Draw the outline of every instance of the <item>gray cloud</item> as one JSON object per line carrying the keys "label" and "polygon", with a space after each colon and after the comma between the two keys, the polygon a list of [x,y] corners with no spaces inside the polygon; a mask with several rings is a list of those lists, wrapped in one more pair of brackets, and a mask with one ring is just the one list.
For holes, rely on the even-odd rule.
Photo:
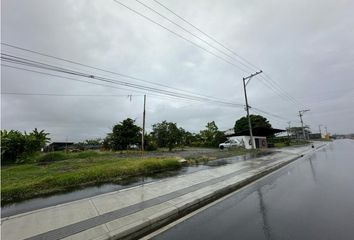
{"label": "gray cloud", "polygon": [[[255,0],[249,1],[192,1],[160,1],[261,68],[302,105],[297,105],[285,100],[265,86],[261,78],[252,79],[248,87],[250,105],[282,117],[282,119],[267,116],[275,127],[284,128],[289,120],[294,125],[298,125],[297,111],[305,107],[312,109],[303,119],[316,131],[318,124],[327,125],[330,132],[336,133],[354,132],[352,123],[354,119],[353,105],[354,85],[352,70],[354,65],[354,33],[350,28],[354,23],[354,1],[282,1],[278,0],[266,1]],[[3,0],[2,5],[2,41],[102,68],[120,72],[170,86],[243,104],[242,79],[246,74],[138,16],[112,1],[75,1]],[[129,117],[141,124],[142,92],[109,88],[15,70],[1,67],[1,92],[55,93],[60,94],[114,94],[123,96],[111,97],[59,97],[2,95],[2,128],[9,129],[30,130],[36,127],[51,132],[53,140],[71,139],[75,141],[105,135],[115,123]],[[198,131],[209,121],[215,120],[221,130],[232,127],[236,119],[245,114],[242,108],[229,108],[207,103],[193,103],[157,97],[148,93],[147,120],[149,130],[152,124],[164,120],[172,121],[191,131]],[[2,51],[66,67],[74,68],[71,64],[2,47]],[[182,34],[179,29],[145,9],[133,0],[125,3]],[[80,71],[98,72],[75,66]],[[127,94],[138,94],[129,101]],[[157,7],[151,0],[143,1]],[[161,13],[167,14],[166,10],[160,9]],[[200,40],[189,38],[201,44]],[[118,77],[104,73],[109,77]],[[133,82],[131,78],[123,80]]]}

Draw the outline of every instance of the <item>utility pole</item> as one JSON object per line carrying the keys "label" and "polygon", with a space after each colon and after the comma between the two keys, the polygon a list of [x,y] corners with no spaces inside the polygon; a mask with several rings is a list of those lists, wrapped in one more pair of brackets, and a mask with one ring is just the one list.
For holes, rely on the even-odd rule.
{"label": "utility pole", "polygon": [[321,128],[322,124],[319,124],[318,128],[319,127],[320,138],[322,138]]}
{"label": "utility pole", "polygon": [[255,148],[253,138],[252,127],[250,118],[249,113],[249,108],[250,108],[248,104],[247,94],[246,89],[247,84],[250,82],[251,78],[263,72],[262,71],[261,69],[260,71],[250,75],[250,76],[243,78],[243,83],[245,99],[247,115],[249,128],[250,137],[252,148],[253,149]]}
{"label": "utility pole", "polygon": [[146,95],[144,95],[144,103],[143,118],[143,126],[142,135],[142,139],[141,150],[144,151],[144,142],[145,126],[145,116],[146,100]]}
{"label": "utility pole", "polygon": [[66,137],[65,148],[65,152],[67,155],[68,151],[68,137]]}
{"label": "utility pole", "polygon": [[306,110],[301,110],[299,111],[299,115],[301,122],[302,131],[304,140],[306,140],[305,132],[302,118],[303,114],[304,113],[311,110],[308,109]]}

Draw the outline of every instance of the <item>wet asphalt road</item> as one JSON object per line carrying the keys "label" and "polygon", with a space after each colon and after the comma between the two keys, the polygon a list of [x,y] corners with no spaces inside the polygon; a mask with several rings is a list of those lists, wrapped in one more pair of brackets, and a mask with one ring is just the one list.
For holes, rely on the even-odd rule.
{"label": "wet asphalt road", "polygon": [[327,147],[320,150],[311,156],[300,159],[291,164],[234,194],[225,200],[199,213],[155,237],[154,239],[214,239],[220,240],[225,239],[311,239],[354,239],[354,140],[336,140]]}

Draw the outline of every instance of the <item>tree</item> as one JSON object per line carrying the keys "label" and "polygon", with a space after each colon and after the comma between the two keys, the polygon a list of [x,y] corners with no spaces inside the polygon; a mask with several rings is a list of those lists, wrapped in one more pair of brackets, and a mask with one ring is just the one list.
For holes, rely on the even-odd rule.
{"label": "tree", "polygon": [[172,122],[163,121],[160,123],[155,124],[152,126],[153,130],[151,134],[156,141],[158,146],[161,147],[168,147],[170,151],[177,145],[181,142],[182,136],[180,129],[178,129],[177,124]]}
{"label": "tree", "polygon": [[[255,128],[259,127],[266,128],[272,128],[272,127],[268,120],[264,117],[260,115],[252,115],[251,113],[250,117],[251,121],[252,129]],[[235,133],[241,132],[249,130],[248,122],[248,118],[245,116],[237,120],[235,123],[234,129]]]}
{"label": "tree", "polygon": [[154,151],[158,149],[158,146],[155,139],[154,138],[151,133],[149,134],[145,134],[144,141],[144,147],[145,147],[144,149],[148,151]]}
{"label": "tree", "polygon": [[23,135],[20,131],[14,130],[7,131],[2,129],[1,133],[1,151],[2,163],[10,163],[21,162],[25,160],[27,156],[41,150],[51,138],[48,138],[49,133],[45,133],[44,130],[39,131],[35,128],[32,133],[27,134],[25,131]]}
{"label": "tree", "polygon": [[105,147],[110,149],[117,150],[126,150],[129,145],[132,144],[136,144],[141,142],[141,129],[139,126],[135,125],[135,121],[129,118],[127,118],[127,119],[113,126],[112,133],[109,133],[103,143]]}
{"label": "tree", "polygon": [[37,151],[39,151],[43,148],[44,148],[46,144],[50,141],[50,138],[48,137],[49,133],[45,133],[44,130],[38,131],[36,127],[32,132],[28,134],[25,132],[26,143],[26,151],[29,153]]}
{"label": "tree", "polygon": [[9,162],[15,162],[18,157],[22,155],[25,151],[26,140],[24,136],[20,131],[12,130],[8,131],[4,130],[1,130],[1,152],[2,164]]}
{"label": "tree", "polygon": [[181,142],[180,144],[184,146],[190,146],[195,138],[193,134],[191,132],[187,131],[180,127],[181,138]]}
{"label": "tree", "polygon": [[207,123],[206,128],[205,130],[200,131],[200,136],[203,142],[203,145],[206,146],[213,147],[217,147],[219,143],[223,142],[227,139],[226,138],[223,132],[219,131],[217,126],[215,122],[213,121]]}

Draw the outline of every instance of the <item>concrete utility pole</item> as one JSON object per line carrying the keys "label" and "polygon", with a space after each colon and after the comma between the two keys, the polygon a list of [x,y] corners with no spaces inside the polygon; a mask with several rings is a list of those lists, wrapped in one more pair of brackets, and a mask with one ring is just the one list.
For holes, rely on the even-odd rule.
{"label": "concrete utility pole", "polygon": [[68,137],[66,137],[66,138],[65,142],[66,140],[65,145],[65,152],[67,155],[68,151]]}
{"label": "concrete utility pole", "polygon": [[143,126],[142,135],[142,139],[141,150],[144,151],[144,142],[145,126],[145,116],[146,100],[146,95],[144,95],[144,103],[143,118]]}
{"label": "concrete utility pole", "polygon": [[319,128],[320,138],[322,138],[321,128],[322,124],[319,124]]}
{"label": "concrete utility pole", "polygon": [[299,115],[301,122],[303,137],[305,141],[306,139],[306,137],[304,127],[302,118],[303,114],[304,113],[311,110],[308,109],[306,110],[301,110],[299,111]]}
{"label": "concrete utility pole", "polygon": [[[249,108],[250,108],[248,104],[247,94],[246,89],[247,84],[250,82],[251,78],[263,72],[262,71],[261,69],[260,71],[250,75],[250,76],[243,78],[243,83],[244,91],[246,106],[247,115],[249,128],[250,137],[252,148],[253,149],[255,148],[253,138],[252,127],[250,118],[249,113]],[[245,81],[248,80],[247,82]]]}

